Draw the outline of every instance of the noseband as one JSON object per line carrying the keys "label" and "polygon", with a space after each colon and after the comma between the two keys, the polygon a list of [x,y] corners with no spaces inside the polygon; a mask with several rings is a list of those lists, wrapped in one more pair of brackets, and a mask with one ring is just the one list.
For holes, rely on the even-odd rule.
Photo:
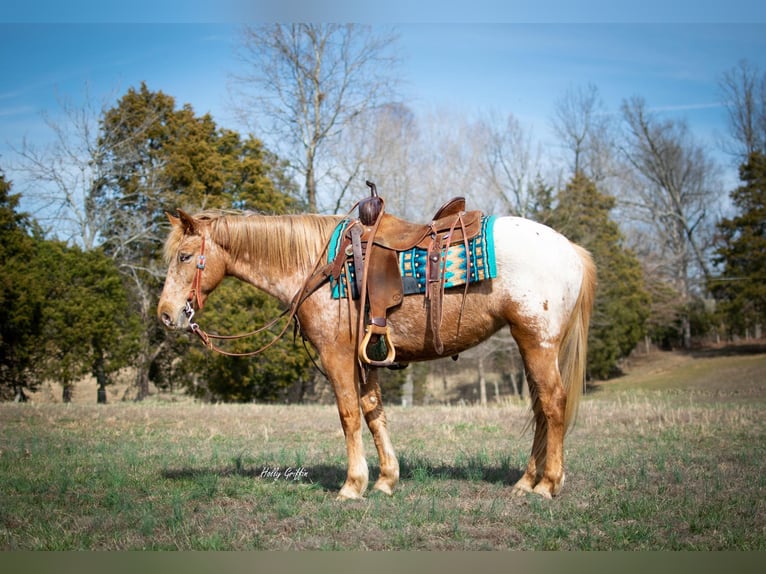
{"label": "noseband", "polygon": [[187,299],[184,311],[189,321],[190,328],[195,331],[199,328],[198,324],[191,322],[195,312],[192,304],[196,301],[197,307],[200,311],[203,307],[203,302],[201,292],[201,283],[202,273],[206,266],[205,249],[205,237],[203,234],[200,252],[198,256],[195,273]]}

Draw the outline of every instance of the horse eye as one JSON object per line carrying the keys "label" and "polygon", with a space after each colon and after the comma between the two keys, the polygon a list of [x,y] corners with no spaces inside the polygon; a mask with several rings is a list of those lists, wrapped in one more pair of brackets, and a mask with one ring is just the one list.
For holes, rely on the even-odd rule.
{"label": "horse eye", "polygon": [[179,260],[182,264],[183,263],[189,262],[192,258],[192,254],[183,253],[179,253]]}

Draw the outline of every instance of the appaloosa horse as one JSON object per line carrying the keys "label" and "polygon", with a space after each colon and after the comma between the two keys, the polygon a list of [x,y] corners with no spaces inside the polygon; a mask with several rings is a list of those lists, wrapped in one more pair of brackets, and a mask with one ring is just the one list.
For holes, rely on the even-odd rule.
{"label": "appaloosa horse", "polygon": [[[534,436],[531,454],[524,474],[513,487],[516,493],[533,492],[548,498],[558,495],[564,482],[563,443],[567,428],[573,422],[584,384],[587,335],[596,282],[595,267],[588,252],[546,226],[518,217],[497,217],[492,230],[496,259],[496,277],[467,286],[445,290],[442,303],[442,354],[436,355],[422,295],[407,296],[387,317],[398,362],[431,360],[441,356],[454,356],[483,341],[502,328],[509,325],[523,359],[532,402]],[[325,253],[328,240],[342,218],[337,216],[301,215],[277,216],[205,212],[192,216],[180,211],[178,217],[169,215],[172,227],[164,249],[169,268],[158,308],[159,319],[169,329],[189,329],[193,306],[200,307],[227,274],[249,283],[289,306]],[[380,473],[374,488],[391,495],[399,479],[399,465],[387,429],[376,368],[361,376],[357,361],[357,307],[333,299],[328,286],[315,290],[294,310],[303,336],[315,347],[334,390],[346,444],[348,460],[347,477],[338,498],[361,498],[368,487],[368,467],[363,450],[361,414],[372,434],[380,462]]]}

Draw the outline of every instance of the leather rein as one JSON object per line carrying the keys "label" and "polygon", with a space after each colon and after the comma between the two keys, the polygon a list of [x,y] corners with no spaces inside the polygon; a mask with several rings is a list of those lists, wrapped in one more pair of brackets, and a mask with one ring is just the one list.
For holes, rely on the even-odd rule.
{"label": "leather rein", "polygon": [[[285,335],[293,319],[295,320],[295,333],[300,332],[300,324],[297,317],[297,313],[302,303],[320,287],[330,279],[332,271],[331,265],[327,264],[320,268],[323,257],[318,257],[316,263],[301,287],[292,299],[289,307],[268,323],[261,327],[250,332],[236,335],[222,335],[205,332],[193,319],[195,314],[194,305],[195,301],[199,311],[204,307],[201,295],[201,285],[202,273],[206,267],[205,246],[205,238],[203,234],[201,247],[197,262],[195,273],[183,312],[189,320],[189,329],[198,336],[205,346],[211,350],[223,355],[233,357],[246,357],[258,355],[273,346]],[[287,315],[288,319],[278,334],[267,344],[253,351],[237,353],[224,350],[214,344],[213,340],[237,340],[254,336],[270,329]],[[326,252],[329,246],[330,240],[328,240],[322,253]],[[356,205],[349,211],[349,215],[357,206]]]}

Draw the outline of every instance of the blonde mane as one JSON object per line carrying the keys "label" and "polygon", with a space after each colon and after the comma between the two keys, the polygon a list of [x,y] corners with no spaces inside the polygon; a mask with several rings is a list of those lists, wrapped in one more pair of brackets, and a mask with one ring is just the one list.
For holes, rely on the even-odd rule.
{"label": "blonde mane", "polygon": [[[250,213],[215,211],[205,211],[195,215],[194,218],[208,225],[211,239],[235,259],[249,257],[266,265],[284,268],[309,267],[313,265],[328,241],[331,233],[343,217],[337,216],[325,216],[310,214],[284,215],[266,215]],[[183,238],[183,231],[175,226],[165,245],[165,256],[168,260],[175,255]]]}

